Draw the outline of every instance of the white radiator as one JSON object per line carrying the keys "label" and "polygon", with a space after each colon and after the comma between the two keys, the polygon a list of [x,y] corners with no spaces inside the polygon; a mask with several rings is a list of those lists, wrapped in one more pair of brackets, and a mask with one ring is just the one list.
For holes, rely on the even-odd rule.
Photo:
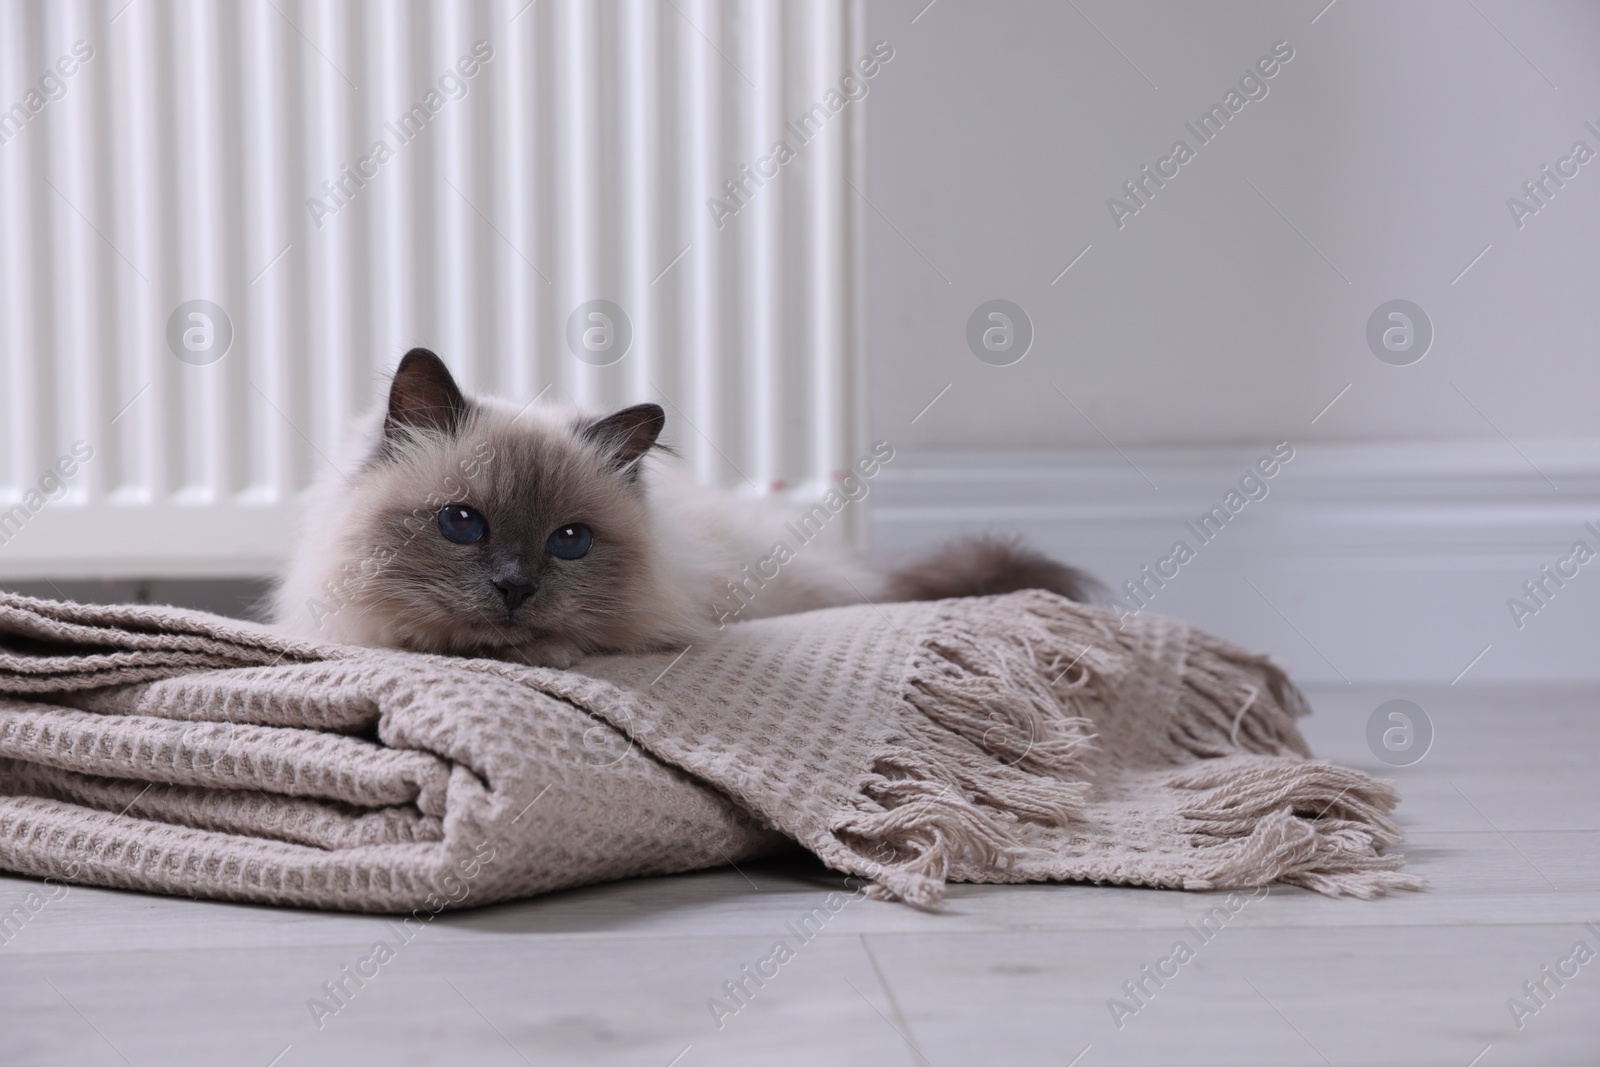
{"label": "white radiator", "polygon": [[[861,270],[863,102],[887,48],[874,60],[857,1],[549,0],[441,4],[115,0],[0,4],[0,383],[0,577],[259,574],[285,554],[300,493],[335,458],[350,416],[376,402],[399,355],[416,344],[438,350],[468,389],[603,408],[649,399],[667,408],[670,436],[704,478],[755,493],[815,494],[862,451]],[[770,155],[782,139],[794,158]]]}

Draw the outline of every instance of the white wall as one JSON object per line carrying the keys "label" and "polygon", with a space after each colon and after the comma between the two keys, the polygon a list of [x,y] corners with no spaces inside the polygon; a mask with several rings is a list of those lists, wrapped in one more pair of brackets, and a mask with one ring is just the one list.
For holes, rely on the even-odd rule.
{"label": "white wall", "polygon": [[[1486,439],[1594,436],[1600,376],[1594,313],[1600,270],[1600,158],[1586,166],[1519,232],[1505,201],[1581,138],[1599,152],[1600,128],[1600,6],[1499,1],[1390,3],[1340,0],[1311,24],[1327,0],[1286,3],[937,2],[912,23],[927,0],[871,3],[868,36],[892,41],[897,55],[871,96],[871,323],[874,431],[909,448],[1106,446],[1090,419],[1120,446],[1211,442]],[[1279,39],[1294,47],[1294,59],[1119,232],[1105,204],[1146,163],[1154,164],[1209,106]],[[1398,296],[1419,303],[1437,328],[1432,351],[1414,367],[1385,366],[1366,348],[1365,321],[1378,304]],[[962,337],[970,311],[995,296],[1020,304],[1037,330],[1032,352],[1010,368],[982,365]],[[949,382],[955,387],[913,426],[909,420]],[[1325,417],[1310,421],[1348,383],[1353,387]],[[1051,280],[1089,244],[1094,247],[1054,286]],[[1455,284],[1451,283],[1487,244],[1490,251]],[[1050,385],[1055,382],[1084,412],[1076,413]]]}
{"label": "white wall", "polygon": [[[1534,678],[1600,679],[1600,564],[1590,565],[1519,626],[1507,603],[1581,539],[1600,550],[1600,448],[1595,284],[1600,281],[1600,157],[1590,162],[1518,229],[1506,201],[1581,140],[1598,153],[1600,8],[1593,4],[1461,3],[1067,3],[897,0],[870,4],[869,37],[892,40],[897,59],[874,88],[869,119],[871,431],[899,449],[875,490],[874,551],[892,558],[964,530],[1019,531],[1054,554],[1088,566],[1116,590],[1170,552],[1188,520],[1222,498],[1250,462],[1277,441],[1293,442],[1297,458],[1150,605],[1289,660],[1299,678],[1395,683]],[[1231,86],[1280,40],[1295,52],[1249,103],[1119,230],[1106,201],[1163,155]],[[1036,330],[1032,350],[1014,366],[987,366],[967,348],[968,315],[994,297],[1020,305]],[[1427,356],[1407,367],[1380,362],[1364,336],[1373,310],[1395,297],[1420,304],[1436,331]]]}

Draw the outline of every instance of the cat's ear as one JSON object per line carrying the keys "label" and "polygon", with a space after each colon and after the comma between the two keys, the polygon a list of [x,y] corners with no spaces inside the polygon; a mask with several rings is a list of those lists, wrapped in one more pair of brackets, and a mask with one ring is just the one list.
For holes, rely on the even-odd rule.
{"label": "cat's ear", "polygon": [[413,431],[432,432],[450,436],[458,430],[468,411],[468,403],[443,361],[430,350],[415,347],[404,355],[397,369],[391,385],[384,427],[385,438],[390,440]]}
{"label": "cat's ear", "polygon": [[579,433],[583,438],[598,445],[606,456],[608,464],[614,469],[636,475],[638,461],[653,448],[659,447],[657,440],[665,425],[665,414],[661,406],[651,403],[643,403],[623,409],[582,426]]}

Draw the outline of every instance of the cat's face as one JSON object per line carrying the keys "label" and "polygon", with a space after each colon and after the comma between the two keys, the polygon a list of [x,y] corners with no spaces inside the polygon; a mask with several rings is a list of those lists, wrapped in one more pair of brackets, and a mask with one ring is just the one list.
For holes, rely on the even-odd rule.
{"label": "cat's face", "polygon": [[615,647],[629,626],[628,612],[651,562],[649,512],[638,470],[665,422],[657,405],[639,405],[595,421],[525,412],[519,416],[503,404],[465,399],[441,361],[426,350],[412,350],[400,364],[391,390],[381,446],[353,482],[360,499],[358,530],[346,532],[358,558],[348,609],[378,614],[391,642],[412,650],[520,658],[518,650],[554,641],[592,650]]}

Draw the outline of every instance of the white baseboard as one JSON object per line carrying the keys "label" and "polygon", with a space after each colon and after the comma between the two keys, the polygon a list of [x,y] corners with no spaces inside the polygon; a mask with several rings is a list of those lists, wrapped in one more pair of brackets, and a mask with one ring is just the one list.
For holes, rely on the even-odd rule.
{"label": "white baseboard", "polygon": [[[1600,681],[1600,560],[1583,567],[1539,605],[1522,591],[1582,540],[1600,552],[1600,498],[1600,440],[1525,443],[1485,442],[1354,445],[1296,444],[1293,457],[1265,481],[1266,497],[1246,504],[1205,542],[1196,533],[1195,521],[1236,485],[1273,443],[1235,449],[1009,454],[901,454],[877,478],[871,495],[873,554],[894,559],[963,532],[1016,532],[1056,557],[1087,567],[1129,605],[1124,583],[1144,578],[1150,610],[1184,618],[1241,644],[1273,651],[1307,681],[1403,683],[1534,680]],[[1180,539],[1194,552],[1159,589],[1142,571],[1169,556]],[[1518,624],[1506,602],[1514,596],[1539,610]]]}
{"label": "white baseboard", "polygon": [[[161,509],[144,506],[122,506],[112,501],[81,501],[70,498],[47,503],[18,529],[0,526],[0,580],[257,577],[278,572],[295,534],[292,508],[234,500],[193,504],[180,502]],[[0,503],[1,516],[10,503]]]}

